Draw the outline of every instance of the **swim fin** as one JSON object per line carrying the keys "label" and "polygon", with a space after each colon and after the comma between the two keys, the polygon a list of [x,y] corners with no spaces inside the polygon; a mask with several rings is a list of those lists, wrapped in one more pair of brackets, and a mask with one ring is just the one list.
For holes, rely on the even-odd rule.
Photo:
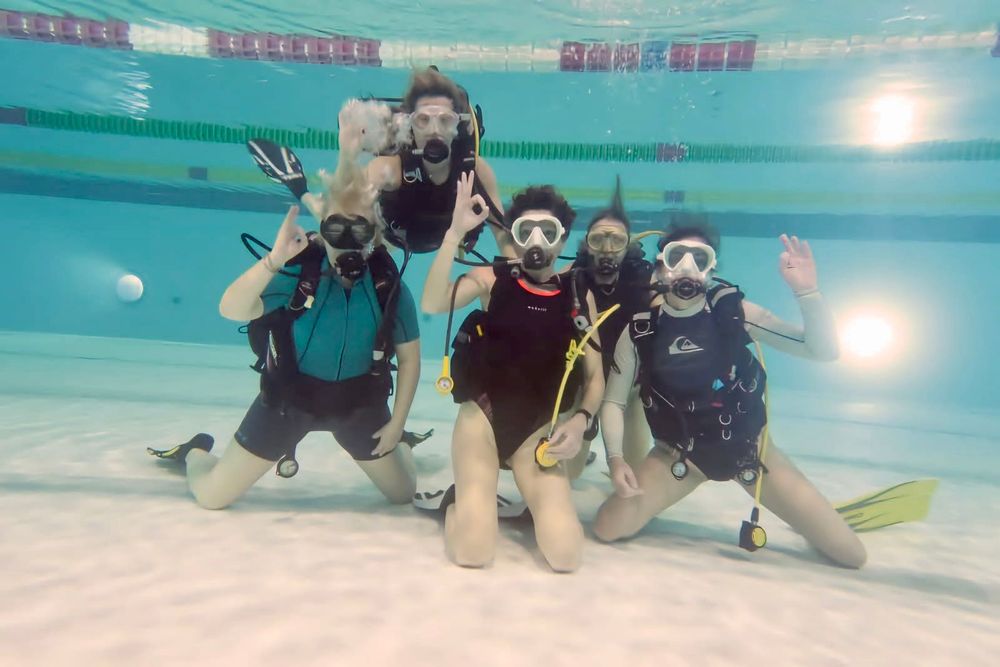
{"label": "swim fin", "polygon": [[207,452],[211,451],[214,444],[214,439],[211,435],[203,433],[198,433],[187,442],[164,450],[158,450],[148,447],[146,450],[148,454],[155,456],[161,459],[183,463],[190,450],[196,448],[201,449]]}
{"label": "swim fin", "polygon": [[412,503],[416,508],[429,511],[444,512],[447,508],[447,506],[455,502],[456,488],[453,483],[448,489],[442,489],[432,492],[419,492],[415,493]]}
{"label": "swim fin", "polygon": [[835,509],[855,532],[865,532],[904,522],[923,520],[929,512],[931,498],[939,483],[937,479],[923,479],[903,483],[836,505]]}
{"label": "swim fin", "polygon": [[434,434],[434,429],[432,428],[423,433],[419,433],[404,430],[401,438],[401,442],[413,447],[429,439]]}
{"label": "swim fin", "polygon": [[275,182],[286,186],[296,199],[300,200],[308,191],[306,178],[300,161],[290,148],[284,147],[265,139],[257,138],[249,140],[246,145],[253,159],[267,177]]}
{"label": "swim fin", "polygon": [[[456,493],[454,483],[447,489],[442,489],[431,492],[419,492],[414,495],[413,504],[418,509],[435,512],[445,512],[448,506],[455,502]],[[498,518],[517,518],[523,516],[528,510],[525,502],[509,499],[498,493],[497,498],[497,506]]]}

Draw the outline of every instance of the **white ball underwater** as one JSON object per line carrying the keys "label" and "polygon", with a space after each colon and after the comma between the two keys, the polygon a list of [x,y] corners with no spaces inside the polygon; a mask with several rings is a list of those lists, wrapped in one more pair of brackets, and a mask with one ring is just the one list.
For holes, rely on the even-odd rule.
{"label": "white ball underwater", "polygon": [[116,291],[118,297],[122,302],[129,303],[136,302],[142,297],[144,289],[143,283],[139,277],[133,274],[128,274],[121,277],[117,282]]}

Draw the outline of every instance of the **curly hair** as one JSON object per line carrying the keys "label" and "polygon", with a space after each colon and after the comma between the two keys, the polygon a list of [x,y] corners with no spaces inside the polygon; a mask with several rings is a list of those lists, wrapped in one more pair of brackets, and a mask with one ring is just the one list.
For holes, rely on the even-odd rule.
{"label": "curly hair", "polygon": [[577,214],[563,196],[551,185],[541,185],[539,186],[530,186],[515,194],[505,216],[510,221],[515,220],[522,215],[524,211],[533,209],[550,211],[562,224],[566,235],[568,235]]}

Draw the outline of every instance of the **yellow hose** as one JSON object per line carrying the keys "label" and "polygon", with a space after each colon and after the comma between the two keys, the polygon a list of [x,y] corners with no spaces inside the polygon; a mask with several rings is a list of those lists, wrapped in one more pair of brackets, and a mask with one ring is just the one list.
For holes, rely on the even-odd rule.
{"label": "yellow hose", "polygon": [[642,232],[634,235],[630,237],[630,242],[635,242],[639,241],[650,236],[664,236],[665,232],[657,230],[650,230],[648,231]]}
{"label": "yellow hose", "polygon": [[578,343],[574,340],[571,340],[566,356],[567,360],[566,368],[562,379],[553,410],[553,415],[550,423],[549,436],[554,432],[558,419],[559,409],[568,379],[574,367],[577,357],[585,354],[585,347],[592,335],[611,314],[620,308],[620,304],[615,304],[607,310],[600,314],[594,324]]}
{"label": "yellow hose", "polygon": [[[759,467],[754,496],[754,502],[755,508],[759,508],[764,474],[764,461],[766,454],[769,439],[768,434],[770,421],[768,412],[769,404],[768,384],[765,379],[764,394],[765,424],[760,435],[760,441],[758,445],[758,457]],[[762,350],[760,344],[755,339],[754,343],[758,360],[766,376],[766,367]]]}

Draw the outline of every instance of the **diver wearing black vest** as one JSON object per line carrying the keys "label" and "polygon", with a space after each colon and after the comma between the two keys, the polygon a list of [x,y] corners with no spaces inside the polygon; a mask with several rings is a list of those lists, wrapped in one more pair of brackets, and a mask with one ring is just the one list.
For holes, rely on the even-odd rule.
{"label": "diver wearing black vest", "polygon": [[[449,280],[455,247],[465,233],[483,221],[486,212],[475,213],[482,201],[473,193],[471,174],[461,180],[452,224],[429,271],[421,303],[424,313],[442,313],[480,300],[483,313],[462,328],[478,337],[476,345],[464,351],[463,368],[455,370],[453,396],[461,403],[453,434],[452,457],[455,479],[454,503],[445,507],[446,552],[457,565],[483,567],[493,559],[497,530],[497,483],[500,466],[510,466],[516,483],[533,516],[537,545],[551,568],[559,572],[574,571],[580,564],[584,534],[571,498],[568,477],[558,461],[572,458],[579,449],[583,435],[601,399],[604,385],[598,355],[591,353],[579,357],[583,378],[570,381],[559,402],[555,427],[548,433],[570,351],[575,351],[577,339],[583,344],[579,322],[589,334],[586,321],[595,322],[591,299],[579,305],[569,278],[557,276],[553,264],[564,245],[575,214],[566,201],[551,186],[531,187],[515,195],[508,210],[520,275],[512,275],[510,266],[474,268],[453,283]],[[543,468],[535,452],[547,434],[547,452],[558,464]],[[571,408],[575,393],[580,395],[578,410]]]}
{"label": "diver wearing black vest", "polygon": [[[649,289],[653,267],[645,258],[640,242],[631,240],[631,224],[624,207],[621,181],[619,177],[610,205],[594,215],[587,229],[586,235],[579,247],[574,267],[581,279],[582,289],[593,295],[598,313],[606,312],[614,306],[618,306],[600,326],[600,335],[604,344],[601,350],[604,375],[606,380],[613,364],[614,345],[637,311],[647,308],[653,295]],[[649,450],[651,440],[648,427],[636,394],[630,399],[626,420],[627,425],[623,448],[626,460],[633,465],[638,465]],[[584,436],[584,443],[579,454],[567,464],[570,479],[579,477],[590,460],[591,442],[598,436],[599,420],[595,418]]]}
{"label": "diver wearing black vest", "polygon": [[484,131],[480,109],[471,107],[467,92],[433,67],[415,72],[398,109],[407,121],[408,133],[398,154],[377,156],[366,167],[370,180],[380,192],[376,210],[388,242],[414,253],[436,252],[450,226],[459,179],[464,172],[475,171],[474,189],[491,215],[464,236],[459,247],[470,252],[486,224],[490,227],[503,254],[509,255],[512,250],[502,228],[503,213],[496,178],[491,167],[478,153],[478,143]]}
{"label": "diver wearing black vest", "polygon": [[[753,339],[798,356],[819,360],[833,360],[839,353],[833,316],[818,290],[814,259],[807,243],[782,235],[781,275],[796,295],[805,325],[799,326],[784,322],[757,305],[747,302],[737,287],[711,278],[718,238],[707,225],[694,225],[674,230],[662,242],[655,275],[662,295],[651,310],[637,313],[628,329],[620,335],[601,413],[602,425],[615,493],[604,502],[595,519],[594,532],[601,540],[610,541],[634,535],[652,518],[708,480],[736,479],[751,496],[759,494],[762,504],[790,524],[818,550],[839,565],[860,568],[866,557],[862,543],[833,507],[766,436],[763,396],[766,380],[762,366],[746,346]],[[638,383],[656,445],[636,471],[623,459],[621,448],[624,407],[634,384]],[[756,510],[744,527],[756,528]],[[741,545],[751,550],[764,544],[745,545],[741,531]]]}
{"label": "diver wearing black vest", "polygon": [[[391,108],[380,99],[347,100],[338,115],[339,131],[338,172],[361,168],[361,153],[372,153],[377,155],[363,166],[367,181],[379,193],[375,204],[375,219],[381,224],[380,235],[389,243],[410,253],[429,253],[438,249],[450,225],[459,178],[464,172],[474,170],[476,177],[474,188],[490,215],[462,238],[460,249],[472,252],[484,226],[489,226],[502,253],[512,257],[513,250],[503,227],[503,216],[495,174],[490,166],[479,154],[479,141],[483,132],[481,108],[472,108],[466,91],[433,67],[414,74],[398,107]],[[286,187],[321,223],[323,198],[309,192],[301,163],[290,148],[258,137],[247,143],[252,157],[268,178]],[[324,174],[328,187],[332,178]]]}
{"label": "diver wearing black vest", "polygon": [[[434,182],[434,175],[426,166],[426,157],[415,153],[411,148],[405,148],[397,155],[402,176],[398,187],[381,191],[378,201],[377,214],[384,226],[386,240],[394,245],[405,248],[414,253],[424,253],[436,251],[451,223],[457,182],[462,173],[464,161],[456,159],[449,161],[449,170],[444,181],[440,183]],[[462,246],[472,249],[482,230],[481,226],[467,234]]]}

